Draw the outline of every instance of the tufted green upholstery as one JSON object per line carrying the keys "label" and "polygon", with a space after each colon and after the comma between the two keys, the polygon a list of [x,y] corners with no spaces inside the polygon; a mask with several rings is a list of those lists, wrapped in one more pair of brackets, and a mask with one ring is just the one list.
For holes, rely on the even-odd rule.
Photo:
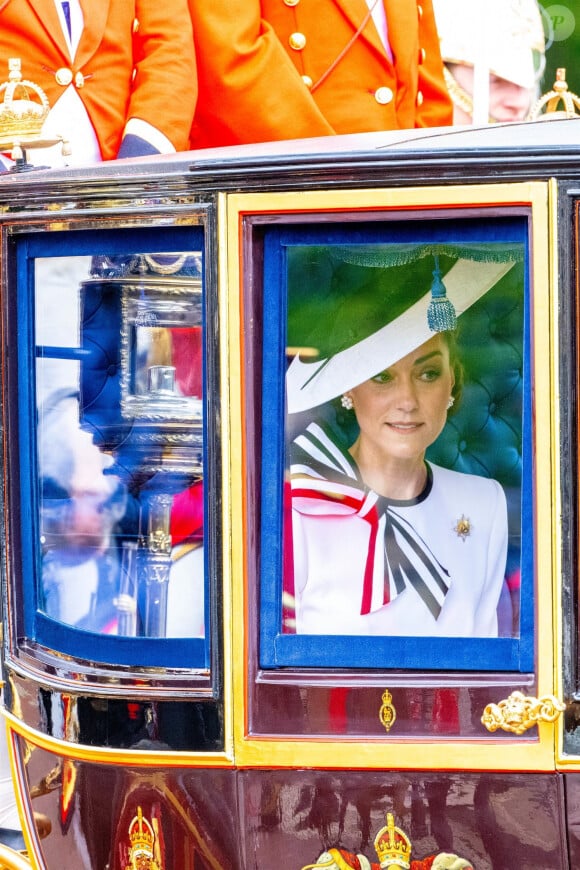
{"label": "tufted green upholstery", "polygon": [[519,495],[522,471],[522,430],[523,366],[522,328],[523,320],[523,267],[517,264],[498,284],[459,320],[458,344],[465,375],[463,394],[456,412],[450,416],[444,431],[428,452],[428,457],[434,462],[461,472],[479,474],[497,479],[505,489],[519,534]]}
{"label": "tufted green upholstery", "polygon": [[497,285],[460,319],[458,342],[465,375],[465,384],[461,401],[456,413],[450,416],[443,432],[428,452],[428,457],[434,462],[461,472],[478,474],[494,478],[502,484],[507,498],[509,530],[506,586],[500,608],[500,634],[510,634],[519,632],[522,504],[522,440],[523,374],[524,360],[522,326],[524,322],[523,299],[524,276],[522,264],[517,264]]}

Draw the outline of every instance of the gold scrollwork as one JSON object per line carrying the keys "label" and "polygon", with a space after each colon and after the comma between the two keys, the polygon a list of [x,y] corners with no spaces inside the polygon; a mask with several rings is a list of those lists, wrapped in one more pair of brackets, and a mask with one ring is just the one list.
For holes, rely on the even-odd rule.
{"label": "gold scrollwork", "polygon": [[506,699],[501,701],[497,704],[491,703],[485,707],[481,720],[488,731],[493,732],[499,729],[520,735],[540,722],[554,722],[561,714],[566,706],[553,696],[548,695],[537,698],[526,696],[521,691],[515,691]]}
{"label": "gold scrollwork", "polygon": [[395,721],[397,716],[396,710],[392,702],[392,695],[387,688],[382,695],[382,704],[379,713],[379,718],[386,731],[389,732]]}
{"label": "gold scrollwork", "polygon": [[156,529],[151,532],[148,537],[148,545],[151,552],[158,553],[170,553],[172,540],[171,535],[162,529]]}

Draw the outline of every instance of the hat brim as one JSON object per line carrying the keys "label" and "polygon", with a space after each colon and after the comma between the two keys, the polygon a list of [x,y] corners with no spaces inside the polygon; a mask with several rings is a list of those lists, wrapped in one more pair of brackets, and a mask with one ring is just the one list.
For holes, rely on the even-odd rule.
{"label": "hat brim", "polygon": [[[289,414],[298,413],[323,404],[364,382],[395,363],[430,339],[434,334],[428,326],[427,311],[432,298],[429,291],[396,319],[357,343],[325,359],[306,363],[296,355],[288,368],[286,378],[287,410]],[[479,262],[460,258],[444,277],[448,298],[453,304],[458,318],[493,287],[515,264],[515,260],[500,262]]]}

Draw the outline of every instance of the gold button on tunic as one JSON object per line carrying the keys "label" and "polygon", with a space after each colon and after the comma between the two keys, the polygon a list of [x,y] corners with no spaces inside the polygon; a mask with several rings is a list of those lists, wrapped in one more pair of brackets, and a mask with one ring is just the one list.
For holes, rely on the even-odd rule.
{"label": "gold button on tunic", "polygon": [[68,68],[63,67],[56,70],[55,76],[56,82],[60,85],[64,87],[70,85],[73,79],[73,74],[72,70]]}
{"label": "gold button on tunic", "polygon": [[306,37],[303,33],[299,32],[295,32],[290,35],[289,40],[289,44],[292,49],[298,51],[303,50],[306,44]]}
{"label": "gold button on tunic", "polygon": [[377,89],[374,94],[375,99],[378,103],[382,105],[386,105],[390,103],[393,99],[394,95],[392,89],[386,86],[382,86]]}

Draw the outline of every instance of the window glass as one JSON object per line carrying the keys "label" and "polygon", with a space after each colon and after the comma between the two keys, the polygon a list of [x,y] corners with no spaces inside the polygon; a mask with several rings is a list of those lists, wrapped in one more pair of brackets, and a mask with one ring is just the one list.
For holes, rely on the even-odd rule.
{"label": "window glass", "polygon": [[46,616],[66,625],[103,635],[166,638],[203,638],[205,634],[204,477],[204,392],[202,254],[190,253],[123,254],[34,258],[34,345],[36,349],[36,432],[34,461],[38,511],[37,608]]}
{"label": "window glass", "polygon": [[[263,497],[271,498],[270,471],[277,466],[280,482],[274,512],[267,503],[262,514],[262,548],[278,557],[278,574],[269,559],[262,559],[260,666],[343,667],[529,671],[533,663],[533,546],[522,539],[521,528],[532,526],[533,484],[531,473],[527,218],[495,215],[483,220],[392,221],[370,225],[276,228],[265,239],[264,280],[271,303],[277,287],[280,309],[266,305],[264,333]],[[271,393],[271,371],[276,371],[283,391]],[[282,315],[286,329],[282,335],[277,324]],[[275,447],[283,433],[284,452]]]}

